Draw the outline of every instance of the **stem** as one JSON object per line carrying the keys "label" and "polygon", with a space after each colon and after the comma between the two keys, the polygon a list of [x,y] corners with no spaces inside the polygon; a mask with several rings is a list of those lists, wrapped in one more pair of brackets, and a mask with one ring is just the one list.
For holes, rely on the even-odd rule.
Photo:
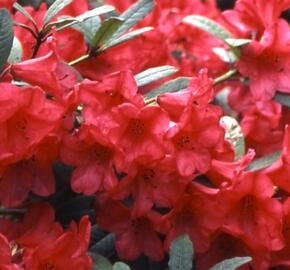
{"label": "stem", "polygon": [[237,73],[237,70],[235,69],[231,70],[230,70],[224,74],[219,77],[215,78],[213,82],[214,85],[221,83],[227,80]]}
{"label": "stem", "polygon": [[14,25],[20,27],[24,28],[25,29],[30,32],[35,39],[37,39],[37,34],[32,30],[34,29],[32,29],[28,26],[27,25],[16,22],[14,22]]}
{"label": "stem", "polygon": [[[224,74],[219,77],[215,78],[213,81],[213,85],[215,85],[223,82],[229,79],[238,72],[236,71],[238,70],[232,69],[234,70],[230,70]],[[156,97],[152,98],[145,100],[145,105],[149,105],[155,102],[156,102]]]}
{"label": "stem", "polygon": [[0,208],[0,216],[3,215],[21,215],[25,213],[26,211],[26,209],[22,209],[20,208],[16,209],[4,208]]}
{"label": "stem", "polygon": [[89,54],[85,54],[87,55],[84,55],[68,63],[69,66],[73,66],[85,60],[89,59],[91,55]]}

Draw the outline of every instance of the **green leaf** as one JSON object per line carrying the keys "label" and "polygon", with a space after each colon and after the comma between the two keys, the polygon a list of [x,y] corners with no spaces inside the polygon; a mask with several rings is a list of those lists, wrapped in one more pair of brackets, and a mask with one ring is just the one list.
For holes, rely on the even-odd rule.
{"label": "green leaf", "polygon": [[202,30],[207,32],[216,37],[224,41],[227,39],[233,38],[231,33],[220,25],[214,21],[206,17],[205,17],[198,15],[192,15],[184,18],[183,21],[192,25]]}
{"label": "green leaf", "polygon": [[144,95],[146,99],[150,99],[156,97],[156,96],[171,92],[177,92],[186,89],[188,85],[191,78],[189,77],[179,77],[179,78],[169,81],[162,85],[154,89],[148,93]]}
{"label": "green leaf", "polygon": [[114,253],[115,239],[115,235],[111,233],[107,235],[95,244],[94,245],[90,247],[90,251],[95,252],[100,254],[108,256],[113,254],[111,253]]}
{"label": "green leaf", "polygon": [[140,0],[128,8],[125,12],[120,15],[120,18],[124,19],[124,23],[112,37],[112,40],[119,37],[125,33],[133,26],[143,19],[146,15],[150,13],[154,6],[154,1],[152,0]]}
{"label": "green leaf", "polygon": [[277,93],[274,97],[274,100],[283,105],[284,106],[289,107],[290,109],[290,95],[288,94]]}
{"label": "green leaf", "polygon": [[13,64],[17,63],[21,61],[23,52],[22,45],[18,38],[16,37],[14,37],[12,49],[11,50],[7,61],[11,64]]}
{"label": "green leaf", "polygon": [[[58,27],[58,30],[62,30],[62,29],[78,24],[86,22],[88,20],[93,19],[97,17],[99,19],[98,15],[99,16],[108,13],[116,9],[112,6],[110,5],[101,5],[103,6],[97,7],[82,14],[76,17],[69,17],[68,20],[68,24]],[[47,25],[53,24],[51,25],[57,24],[58,20],[57,22],[53,22]],[[72,21],[70,22],[69,23],[69,18]]]}
{"label": "green leaf", "polygon": [[2,70],[10,54],[11,48],[12,50],[14,36],[13,29],[13,22],[10,13],[5,9],[0,9],[0,71]]}
{"label": "green leaf", "polygon": [[277,151],[271,154],[257,159],[252,162],[246,169],[248,171],[256,171],[264,169],[270,166],[275,162],[281,157],[281,151]]}
{"label": "green leaf", "polygon": [[44,18],[43,23],[44,25],[48,23],[53,17],[65,7],[70,4],[73,0],[56,0],[49,8]]}
{"label": "green leaf", "polygon": [[105,49],[107,49],[116,46],[132,39],[138,36],[154,29],[153,27],[145,27],[143,28],[139,28],[141,29],[134,30],[125,34],[118,38],[111,40],[111,38],[108,44],[107,44]]}
{"label": "green leaf", "polygon": [[92,253],[90,252],[89,254],[93,261],[93,266],[92,270],[113,270],[113,266],[108,259],[103,256],[99,255],[100,254]]}
{"label": "green leaf", "polygon": [[231,51],[224,49],[226,48],[217,47],[212,49],[213,51],[223,62],[232,64],[233,63],[238,59],[235,54]]}
{"label": "green leaf", "polygon": [[99,47],[101,45],[105,45],[105,44],[119,28],[123,23],[124,21],[121,19],[116,17],[112,17],[110,18],[105,20],[101,25],[97,32],[94,36],[92,42],[92,47],[95,48]]}
{"label": "green leaf", "polygon": [[238,122],[235,118],[228,116],[223,116],[221,119],[222,123],[225,128],[225,136],[227,140],[231,143],[234,149],[235,155],[235,160],[239,160],[245,153],[246,148],[245,145],[245,140],[243,135],[242,130]]}
{"label": "green leaf", "polygon": [[135,78],[136,81],[139,88],[140,87],[149,84],[153,82],[171,75],[177,72],[178,71],[177,68],[176,68],[172,66],[161,66],[159,67],[151,68],[144,71],[136,75]]}
{"label": "green leaf", "polygon": [[131,270],[131,268],[129,266],[122,262],[116,262],[113,267],[113,270]]}
{"label": "green leaf", "polygon": [[22,14],[30,21],[35,25],[37,24],[33,18],[19,3],[15,2],[13,6],[14,8]]}
{"label": "green leaf", "polygon": [[252,42],[252,40],[248,39],[239,39],[231,38],[227,38],[226,40],[225,38],[225,42],[230,46],[235,47],[240,47],[248,44]]}
{"label": "green leaf", "polygon": [[170,247],[169,256],[170,256],[168,264],[169,268],[169,270],[191,270],[192,268],[193,254],[194,254],[193,247],[192,243],[188,235],[182,235],[172,242]]}
{"label": "green leaf", "polygon": [[95,16],[93,17],[88,19],[80,23],[79,23],[72,25],[72,28],[82,33],[85,38],[86,42],[91,46],[92,46],[94,36],[98,30],[101,24],[101,20],[99,16]]}
{"label": "green leaf", "polygon": [[252,259],[251,257],[236,257],[234,258],[225,260],[221,262],[214,266],[215,267],[210,268],[210,270],[234,270],[243,265],[248,263],[253,260]]}

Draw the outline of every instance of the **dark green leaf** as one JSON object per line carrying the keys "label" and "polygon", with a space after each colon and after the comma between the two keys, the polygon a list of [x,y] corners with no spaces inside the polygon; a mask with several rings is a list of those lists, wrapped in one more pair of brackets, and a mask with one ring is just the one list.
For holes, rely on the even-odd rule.
{"label": "dark green leaf", "polygon": [[168,264],[169,268],[169,270],[192,270],[193,254],[194,254],[193,247],[192,243],[190,239],[187,235],[182,235],[172,242],[171,245],[169,255],[170,256]]}
{"label": "dark green leaf", "polygon": [[22,58],[23,48],[22,50],[22,45],[18,38],[16,37],[14,37],[12,49],[11,50],[7,61],[11,64],[14,64],[20,62]]}
{"label": "dark green leaf", "polygon": [[251,257],[236,257],[234,258],[225,260],[221,262],[214,266],[215,267],[210,268],[210,270],[234,270],[245,264],[249,263],[252,259]]}
{"label": "dark green leaf", "polygon": [[98,254],[90,252],[89,254],[93,261],[93,266],[92,270],[113,270],[113,266],[112,265],[108,259]]}
{"label": "dark green leaf", "polygon": [[232,34],[226,29],[214,21],[206,17],[205,17],[198,15],[192,15],[184,18],[184,22],[188,23],[202,30],[207,32],[216,37],[224,41],[227,39],[228,39],[232,38]]}
{"label": "dark green leaf", "polygon": [[8,58],[13,45],[13,40],[14,36],[13,31],[13,22],[10,13],[5,9],[0,9],[0,72],[3,68],[3,67],[7,61]]}
{"label": "dark green leaf", "polygon": [[142,34],[152,30],[155,29],[152,27],[146,27],[142,28],[139,29],[135,30],[134,30],[125,34],[118,38],[111,40],[111,38],[108,44],[107,44],[105,49],[107,49],[116,46],[132,39]]}
{"label": "dark green leaf", "polygon": [[113,270],[131,270],[131,268],[129,266],[122,262],[116,262],[113,267]]}
{"label": "dark green leaf", "polygon": [[248,44],[252,42],[252,40],[248,39],[239,39],[231,38],[227,38],[226,40],[225,38],[225,42],[230,46],[235,47],[240,47]]}
{"label": "dark green leaf", "polygon": [[56,0],[48,9],[43,21],[43,24],[47,24],[53,17],[65,7],[70,4],[73,0]]}
{"label": "dark green leaf", "polygon": [[169,76],[177,72],[178,71],[175,67],[171,66],[161,66],[159,67],[151,68],[144,71],[136,75],[135,78],[136,81],[139,88],[140,87],[146,85],[158,80]]}
{"label": "dark green leaf", "polygon": [[15,9],[21,13],[29,20],[35,25],[36,25],[36,23],[32,16],[25,10],[26,9],[22,7],[19,3],[15,2],[13,6]]}
{"label": "dark green leaf", "polygon": [[95,252],[99,254],[103,255],[107,257],[113,255],[115,252],[114,245],[115,247],[115,235],[111,233],[110,233],[101,240],[91,247],[90,250],[91,252]]}
{"label": "dark green leaf", "polygon": [[92,46],[94,36],[98,30],[101,24],[101,20],[99,16],[95,16],[93,17],[88,19],[80,23],[79,23],[72,25],[72,28],[82,33],[85,38],[86,42],[91,46]]}
{"label": "dark green leaf", "polygon": [[281,155],[281,151],[278,151],[271,154],[257,159],[252,162],[246,169],[246,170],[251,171],[256,171],[264,169],[270,166],[279,159]]}
{"label": "dark green leaf", "polygon": [[116,32],[112,37],[112,41],[113,40],[119,37],[125,33],[133,26],[140,21],[148,14],[150,13],[154,6],[154,1],[152,0],[139,0],[123,13],[120,16],[124,21],[123,25]]}
{"label": "dark green leaf", "polygon": [[169,81],[162,85],[157,88],[154,89],[148,93],[144,95],[146,99],[148,99],[156,97],[156,96],[171,92],[177,92],[186,89],[188,85],[191,78],[189,77],[179,77],[179,78]]}
{"label": "dark green leaf", "polygon": [[290,94],[287,94],[277,93],[274,98],[274,100],[283,105],[284,106],[289,107],[290,109]]}
{"label": "dark green leaf", "polygon": [[101,45],[105,45],[105,44],[119,28],[123,23],[123,20],[119,18],[115,17],[111,17],[113,18],[106,19],[101,25],[97,32],[93,38],[92,43],[92,47],[95,48],[99,47]]}
{"label": "dark green leaf", "polygon": [[225,134],[226,138],[232,145],[234,149],[235,155],[235,160],[239,160],[245,153],[245,142],[241,127],[240,126],[238,122],[235,118],[228,116],[222,116],[221,120],[225,129]]}

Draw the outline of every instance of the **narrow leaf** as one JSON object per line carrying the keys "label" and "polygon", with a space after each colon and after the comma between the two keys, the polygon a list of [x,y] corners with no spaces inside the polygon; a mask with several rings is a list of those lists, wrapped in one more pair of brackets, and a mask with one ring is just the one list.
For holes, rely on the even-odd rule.
{"label": "narrow leaf", "polygon": [[113,267],[113,270],[131,270],[131,268],[129,266],[122,262],[116,262]]}
{"label": "narrow leaf", "polygon": [[145,27],[143,28],[139,28],[141,29],[134,30],[125,34],[118,38],[110,41],[106,46],[105,50],[106,49],[116,46],[132,39],[138,36],[154,29],[153,27]]}
{"label": "narrow leaf", "polygon": [[234,63],[237,59],[236,55],[231,51],[224,49],[226,48],[217,47],[212,49],[213,51],[223,62],[228,63]]}
{"label": "narrow leaf", "polygon": [[290,109],[290,95],[288,94],[277,93],[274,98],[274,100],[283,105],[284,106],[289,107]]}
{"label": "narrow leaf", "polygon": [[138,87],[140,87],[151,83],[158,80],[169,76],[177,72],[178,71],[175,67],[171,66],[161,66],[159,67],[151,68],[144,71],[140,73],[135,76],[135,79],[137,82]]}
{"label": "narrow leaf", "polygon": [[281,155],[281,151],[277,151],[271,154],[257,159],[252,162],[246,169],[246,170],[251,171],[256,171],[264,169],[270,166],[279,159]]}
{"label": "narrow leaf", "polygon": [[32,16],[26,11],[24,7],[22,7],[19,3],[15,2],[13,6],[14,8],[22,14],[30,21],[35,25],[36,25],[36,23]]}
{"label": "narrow leaf", "polygon": [[182,235],[172,242],[170,249],[169,256],[170,256],[168,264],[169,268],[169,270],[191,270],[192,268],[193,254],[194,252],[192,243],[190,239],[187,235]]}
{"label": "narrow leaf", "polygon": [[225,136],[227,140],[231,143],[234,149],[235,155],[235,160],[239,160],[245,153],[245,142],[241,127],[235,118],[227,116],[223,116],[221,119],[221,123],[222,122],[225,129]]}
{"label": "narrow leaf", "polygon": [[248,39],[238,39],[232,38],[229,38],[225,39],[225,42],[229,45],[233,47],[240,47],[248,44],[252,42],[252,40]]}
{"label": "narrow leaf", "polygon": [[21,61],[23,52],[22,45],[18,38],[16,37],[14,37],[12,49],[11,50],[7,61],[11,64],[13,64],[17,63]]}
{"label": "narrow leaf", "polygon": [[72,25],[72,28],[82,33],[85,38],[86,42],[91,46],[92,46],[94,36],[98,30],[101,24],[101,20],[99,16],[94,16],[80,23],[79,23]]}
{"label": "narrow leaf", "polygon": [[70,4],[73,0],[56,0],[48,9],[43,21],[43,24],[47,24],[53,17],[65,7]]}
{"label": "narrow leaf", "polygon": [[[99,19],[98,15],[99,16],[108,13],[115,10],[115,9],[113,6],[109,5],[105,5],[98,7],[88,11],[78,16],[73,18],[71,16],[71,22],[67,21],[69,22],[65,25],[58,27],[58,30],[62,30],[63,29],[74,25],[79,23],[83,23],[90,19],[92,19],[96,17]],[[57,22],[53,22],[47,25],[53,24],[52,25],[56,24],[57,26],[58,20]]]}
{"label": "narrow leaf", "polygon": [[156,96],[171,92],[177,92],[186,89],[188,85],[191,78],[189,77],[179,77],[179,78],[172,80],[154,89],[148,93],[144,95],[146,99],[150,99],[156,97]]}
{"label": "narrow leaf", "polygon": [[93,38],[92,43],[92,47],[96,48],[97,47],[101,45],[104,45],[106,41],[108,41],[112,36],[119,28],[122,25],[123,21],[122,19],[115,17],[111,17],[113,18],[106,19],[101,25],[97,32]]}
{"label": "narrow leaf", "polygon": [[7,61],[8,58],[13,45],[13,22],[10,13],[5,9],[0,9],[0,72],[3,68],[3,67]]}
{"label": "narrow leaf", "polygon": [[252,259],[251,257],[236,257],[234,258],[225,260],[221,262],[214,266],[215,267],[210,268],[210,270],[234,270],[243,265],[248,263],[253,260]]}
{"label": "narrow leaf", "polygon": [[93,266],[92,270],[113,270],[113,267],[109,260],[107,258],[95,253],[89,253],[90,257],[91,257],[93,262]]}
{"label": "narrow leaf", "polygon": [[216,37],[224,41],[227,39],[228,39],[232,38],[232,34],[226,29],[214,21],[206,17],[201,16],[197,15],[193,15],[183,18],[184,22],[188,23],[202,30],[207,32]]}
{"label": "narrow leaf", "polygon": [[125,33],[133,26],[143,19],[146,15],[150,13],[154,6],[154,1],[152,0],[139,0],[123,13],[120,16],[120,18],[124,19],[124,23],[112,37],[112,40],[119,37]]}
{"label": "narrow leaf", "polygon": [[110,256],[115,253],[115,248],[114,250],[115,242],[115,235],[111,233],[105,236],[105,237],[90,248],[91,253],[92,252],[95,252],[99,254],[103,255],[107,257]]}

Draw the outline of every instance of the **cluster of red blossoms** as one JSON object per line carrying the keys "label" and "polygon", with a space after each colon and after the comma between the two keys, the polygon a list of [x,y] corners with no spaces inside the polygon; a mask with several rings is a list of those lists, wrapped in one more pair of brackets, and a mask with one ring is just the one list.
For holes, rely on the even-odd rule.
{"label": "cluster of red blossoms", "polygon": [[[116,235],[115,248],[121,260],[135,260],[143,254],[154,261],[162,261],[169,249],[171,242],[180,235],[187,234],[194,244],[196,269],[206,270],[224,259],[239,256],[252,256],[252,262],[243,269],[290,269],[290,126],[290,110],[286,103],[290,89],[290,25],[280,15],[290,7],[290,0],[238,0],[233,10],[219,11],[214,1],[186,0],[157,0],[151,13],[132,28],[135,30],[150,26],[152,29],[128,41],[97,54],[88,54],[89,46],[87,37],[74,26],[59,30],[54,25],[47,31],[47,3],[42,3],[38,9],[33,7],[15,8],[15,1],[8,0],[0,2],[0,8],[6,8],[15,22],[14,34],[21,47],[21,59],[13,63],[7,63],[2,71],[0,83],[0,270],[92,269],[92,261],[88,254],[91,226],[88,216],[83,216],[78,225],[74,220],[65,228],[56,220],[53,207],[43,201],[55,193],[57,185],[53,169],[54,164],[61,163],[74,169],[68,182],[75,193],[95,196],[96,225]],[[153,99],[146,99],[146,93],[155,87],[157,83],[140,87],[137,74],[151,67],[174,65],[179,70],[174,76],[187,76],[191,79],[186,88],[174,93],[163,93]],[[220,39],[192,25],[188,16],[195,14],[208,18],[228,31],[236,41],[247,41],[239,49],[239,55],[231,62],[215,52],[217,48],[228,56],[232,55],[229,47]],[[239,122],[247,149],[237,159],[233,143],[226,138],[226,130],[220,119],[229,113]],[[56,21],[65,16],[77,17],[92,9],[91,3],[86,0],[75,0],[57,13],[51,21]],[[108,0],[107,4],[115,6],[114,16],[123,12],[137,1],[131,0]],[[226,107],[219,106],[218,97],[226,89],[228,94]],[[257,168],[255,159],[266,157],[273,161]],[[20,211],[24,214],[14,216],[9,211]]]}

